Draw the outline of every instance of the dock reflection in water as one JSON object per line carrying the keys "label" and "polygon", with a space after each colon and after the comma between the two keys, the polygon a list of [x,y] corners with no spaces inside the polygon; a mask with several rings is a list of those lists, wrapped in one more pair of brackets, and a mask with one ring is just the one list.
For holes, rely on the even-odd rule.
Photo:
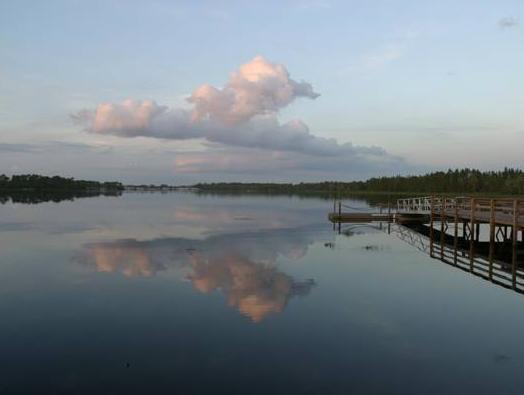
{"label": "dock reflection in water", "polygon": [[[352,235],[355,229],[362,228],[373,228],[378,229],[398,238],[435,259],[497,285],[514,291],[520,294],[524,294],[524,269],[520,260],[514,262],[503,247],[499,246],[498,256],[491,250],[488,242],[465,240],[457,240],[445,231],[439,230],[442,224],[436,223],[431,231],[430,225],[415,224],[407,225],[380,222],[367,224],[353,223],[340,229],[341,234]],[[473,249],[471,243],[476,243]],[[521,256],[517,250],[516,256]]]}
{"label": "dock reflection in water", "polygon": [[145,241],[130,239],[87,244],[83,253],[76,260],[101,272],[119,272],[128,277],[150,277],[167,270],[177,270],[183,273],[183,278],[190,281],[195,289],[206,294],[216,290],[224,294],[228,304],[256,323],[261,321],[269,314],[282,312],[292,297],[307,295],[316,283],[313,279],[297,280],[291,276],[278,270],[276,263],[278,257],[284,257],[291,260],[299,259],[307,253],[308,247],[313,241],[307,233],[301,233],[299,229],[292,232],[280,230],[213,236],[203,240],[196,240],[181,238],[162,238]]}

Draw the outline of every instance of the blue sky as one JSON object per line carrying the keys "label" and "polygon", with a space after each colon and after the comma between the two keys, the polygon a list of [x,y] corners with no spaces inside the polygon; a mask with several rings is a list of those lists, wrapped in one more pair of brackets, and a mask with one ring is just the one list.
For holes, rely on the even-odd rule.
{"label": "blue sky", "polygon": [[[323,179],[356,179],[379,174],[412,173],[457,166],[488,168],[523,165],[524,113],[520,108],[524,100],[524,2],[518,1],[274,1],[254,2],[214,1],[1,1],[0,10],[0,173],[35,172],[131,182],[166,182],[181,183],[208,180],[245,180],[293,181]],[[220,89],[228,84],[230,74],[259,55],[272,64],[285,66],[293,82],[307,81],[320,96],[313,99],[298,95],[271,112],[282,124],[298,118],[321,143],[330,138],[359,147],[381,147],[385,152],[382,158],[371,157],[360,149],[330,159],[275,145],[237,144],[232,136],[217,141],[209,138],[160,138],[149,126],[137,138],[105,129],[96,133],[87,125],[73,122],[71,115],[96,110],[101,103],[151,100],[162,106],[192,110],[186,99],[204,83]],[[243,133],[244,124],[234,125],[235,133]],[[278,142],[280,128],[270,134]],[[190,170],[179,164],[191,162]]]}

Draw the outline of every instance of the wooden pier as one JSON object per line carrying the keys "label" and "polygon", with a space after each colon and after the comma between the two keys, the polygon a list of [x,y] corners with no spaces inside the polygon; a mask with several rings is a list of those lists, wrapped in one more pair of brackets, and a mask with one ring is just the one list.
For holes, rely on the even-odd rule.
{"label": "wooden pier", "polygon": [[522,234],[524,227],[524,199],[499,198],[493,199],[462,197],[451,198],[443,197],[420,197],[422,198],[399,199],[394,209],[388,205],[387,212],[384,211],[384,206],[379,206],[379,212],[346,211],[342,211],[342,207],[347,207],[341,202],[335,202],[333,212],[329,213],[328,217],[331,222],[390,221],[394,222],[413,221],[422,223],[439,221],[447,225],[451,222],[464,223],[474,237],[476,228],[480,224],[490,224],[496,234],[501,231],[496,229],[502,227],[506,235],[509,228],[517,237],[518,233]]}
{"label": "wooden pier", "polygon": [[[373,212],[360,212],[356,210],[342,211],[346,206],[341,202],[334,202],[334,211],[328,214],[335,230],[337,224],[340,233],[342,223],[360,223],[387,222],[389,231],[394,224],[398,229],[404,228],[428,238],[427,251],[431,257],[436,258],[495,282],[494,277],[494,268],[511,273],[510,287],[524,286],[524,252],[524,199],[514,198],[440,197],[433,196],[397,200],[395,207],[387,206],[386,212],[383,205]],[[467,261],[467,268],[463,265]]]}
{"label": "wooden pier", "polygon": [[[328,219],[334,223],[342,223],[349,222],[347,223],[389,222],[394,220],[394,216],[389,205],[385,206],[381,204],[378,208],[379,212],[364,212],[356,208],[345,205],[340,201],[335,201],[333,206],[334,210],[328,214]],[[343,212],[341,208],[353,210],[349,211]]]}
{"label": "wooden pier", "polygon": [[371,213],[370,214],[364,213],[342,213],[341,214],[335,213],[329,213],[329,221],[339,223],[350,222],[386,222],[391,221],[395,218],[392,215]]}

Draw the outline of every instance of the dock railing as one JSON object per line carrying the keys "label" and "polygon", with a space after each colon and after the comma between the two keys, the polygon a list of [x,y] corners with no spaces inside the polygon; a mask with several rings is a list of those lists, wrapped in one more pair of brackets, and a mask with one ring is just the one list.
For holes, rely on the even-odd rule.
{"label": "dock railing", "polygon": [[456,210],[462,215],[467,212],[472,214],[476,219],[489,222],[491,216],[495,216],[497,220],[505,220],[506,223],[512,218],[516,219],[517,227],[524,222],[524,199],[506,198],[484,198],[466,197],[462,196],[458,197],[426,196],[401,199],[397,199],[397,212],[402,213],[431,213],[440,214],[444,213],[451,217]]}
{"label": "dock railing", "polygon": [[[403,199],[397,199],[397,212],[409,212],[426,213],[431,210],[432,198],[431,196],[419,197]],[[435,200],[433,203],[436,204]]]}
{"label": "dock railing", "polygon": [[433,210],[447,209],[451,209],[458,205],[463,205],[464,203],[463,199],[469,199],[463,197],[451,198],[436,196],[426,196],[420,197],[397,199],[397,212],[424,213],[430,213],[433,205]]}

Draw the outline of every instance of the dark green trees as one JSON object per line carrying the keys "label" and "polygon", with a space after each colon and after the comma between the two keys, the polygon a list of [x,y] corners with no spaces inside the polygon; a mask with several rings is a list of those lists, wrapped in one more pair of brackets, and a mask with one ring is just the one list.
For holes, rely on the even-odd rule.
{"label": "dark green trees", "polygon": [[477,193],[500,194],[524,194],[524,172],[519,169],[506,168],[501,171],[482,171],[466,168],[446,171],[439,171],[417,176],[400,176],[371,178],[365,181],[341,182],[332,181],[313,183],[285,184],[273,183],[227,183],[197,184],[196,187],[205,192],[251,193],[300,194],[322,193],[334,196],[358,192],[416,193],[426,194],[435,193],[449,193],[464,194]]}
{"label": "dark green trees", "polygon": [[35,203],[50,201],[72,200],[78,197],[98,196],[102,194],[107,195],[116,195],[120,194],[124,187],[121,183],[115,182],[103,182],[76,180],[72,178],[67,178],[56,176],[50,177],[31,174],[29,175],[14,175],[10,177],[4,175],[0,175],[0,203],[5,203],[10,200],[14,202]]}

